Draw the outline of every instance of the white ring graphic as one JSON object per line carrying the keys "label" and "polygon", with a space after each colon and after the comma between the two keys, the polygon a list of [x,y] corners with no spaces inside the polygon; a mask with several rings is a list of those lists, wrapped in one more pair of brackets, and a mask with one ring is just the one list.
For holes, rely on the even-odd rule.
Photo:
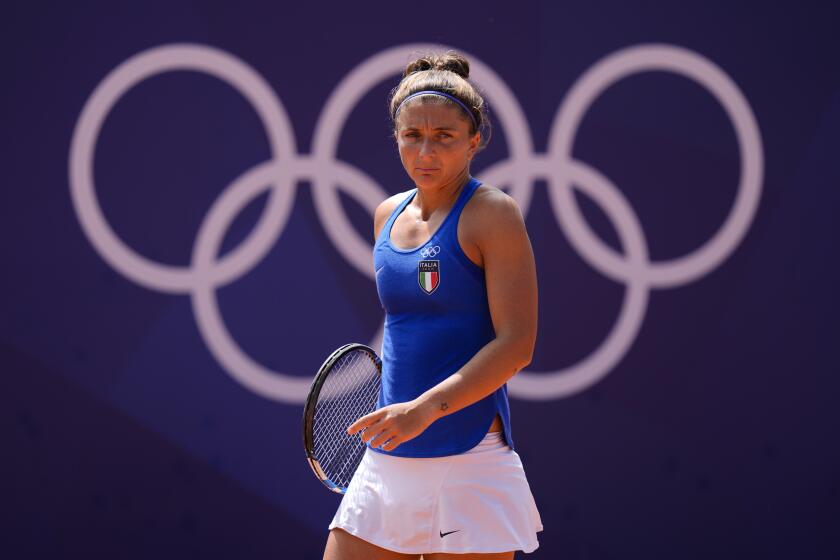
{"label": "white ring graphic", "polygon": [[435,246],[431,247],[424,247],[420,253],[422,258],[431,258],[437,256],[441,250],[439,246]]}
{"label": "white ring graphic", "polygon": [[[197,45],[172,45],[154,48],[128,59],[111,72],[98,86],[85,105],[77,123],[71,142],[69,166],[71,192],[75,210],[86,235],[103,258],[121,274],[147,288],[172,293],[189,293],[196,284],[196,270],[157,263],[143,257],[124,244],[113,231],[102,213],[95,192],[93,177],[94,147],[105,118],[121,96],[140,82],[156,74],[179,70],[201,71],[214,76],[234,87],[253,105],[263,123],[275,160],[290,161],[297,156],[290,122],[285,111],[269,85],[253,69],[224,51]],[[225,284],[237,278],[255,265],[274,242],[266,233],[274,228],[282,230],[292,207],[293,184],[277,182],[260,222],[251,237],[224,258],[212,272],[219,284]],[[275,223],[269,223],[267,218],[273,218]]]}
{"label": "white ring graphic", "polygon": [[[573,87],[556,114],[549,145],[549,154],[556,160],[551,177],[564,187],[551,190],[553,204],[561,225],[567,219],[571,227],[567,232],[576,249],[595,269],[620,282],[633,273],[641,273],[649,279],[651,287],[660,288],[676,287],[699,278],[721,263],[738,245],[752,222],[760,200],[763,165],[763,156],[757,122],[748,104],[732,80],[711,62],[688,50],[666,45],[645,45],[625,49],[607,57],[588,70]],[[694,80],[708,89],[722,105],[734,126],[742,161],[739,185],[734,205],[722,228],[702,247],[690,254],[668,262],[648,263],[638,271],[628,270],[624,261],[591,232],[580,213],[562,174],[566,162],[571,159],[572,143],[579,124],[592,102],[611,85],[627,76],[645,71],[670,71]]]}
{"label": "white ring graphic", "polygon": [[[176,44],[154,48],[126,60],[103,79],[82,110],[71,141],[69,167],[71,197],[83,231],[104,260],[124,276],[148,288],[171,293],[189,293],[200,332],[214,357],[232,377],[259,395],[286,403],[302,403],[311,380],[267,369],[245,354],[228,332],[216,300],[216,289],[248,273],[267,253],[281,234],[291,211],[297,182],[311,180],[315,207],[327,235],[350,265],[374,280],[370,242],[359,235],[343,211],[336,189],[343,189],[372,213],[387,194],[369,175],[335,158],[340,133],[354,105],[377,83],[400,72],[413,52],[450,47],[436,44],[409,44],[390,48],[369,58],[349,73],[332,92],[317,123],[311,155],[297,153],[290,121],[281,103],[269,85],[249,65],[227,53],[208,46]],[[546,180],[554,214],[573,248],[597,271],[627,287],[618,317],[603,343],[580,362],[562,370],[542,373],[521,372],[510,381],[511,394],[525,399],[544,400],[575,395],[607,375],[626,354],[642,325],[651,289],[673,288],[697,280],[721,264],[741,242],[754,218],[762,190],[763,152],[757,123],[750,107],[735,83],[716,65],[692,51],[669,45],[642,45],[623,49],[604,58],[584,73],[556,112],[547,154],[535,153],[524,113],[505,83],[479,58],[469,53],[473,78],[483,90],[505,134],[510,157],[491,166],[481,174],[486,183],[509,186],[511,195],[527,214],[535,180]],[[252,104],[265,127],[273,158],[243,173],[216,200],[199,228],[189,267],[169,266],[144,258],[122,242],[107,223],[96,197],[93,176],[93,158],[98,134],[110,110],[129,89],[150,76],[174,70],[201,71],[217,77],[239,91]],[[606,177],[571,155],[576,130],[593,101],[614,83],[630,75],[649,71],[671,71],[696,81],[716,97],[734,125],[742,163],[736,200],[721,229],[699,249],[670,261],[651,262],[643,230],[634,211],[619,189]],[[256,227],[242,244],[220,260],[218,252],[227,229],[240,211],[265,190],[271,191],[267,205]],[[617,230],[623,255],[618,254],[591,231],[574,200],[573,187],[600,205]],[[436,256],[441,249],[436,246],[422,249],[423,258]],[[381,324],[370,346],[381,347]]]}

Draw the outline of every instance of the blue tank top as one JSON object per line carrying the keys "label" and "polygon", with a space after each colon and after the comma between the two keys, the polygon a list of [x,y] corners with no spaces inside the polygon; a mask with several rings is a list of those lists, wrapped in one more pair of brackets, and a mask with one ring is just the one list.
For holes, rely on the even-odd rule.
{"label": "blue tank top", "polygon": [[[458,370],[495,336],[488,305],[484,272],[463,253],[457,238],[458,221],[464,206],[481,183],[472,177],[438,228],[427,242],[413,249],[400,249],[391,242],[391,230],[396,219],[416,195],[416,188],[397,206],[380,232],[374,247],[374,264],[379,298],[386,313],[382,354],[382,382],[377,408],[414,399]],[[462,453],[477,445],[488,431],[497,413],[501,416],[505,438],[510,448],[514,447],[511,434],[507,388],[505,384],[493,393],[475,403],[435,421],[419,436],[400,445],[393,451],[373,450],[385,454],[408,457],[435,457]]]}

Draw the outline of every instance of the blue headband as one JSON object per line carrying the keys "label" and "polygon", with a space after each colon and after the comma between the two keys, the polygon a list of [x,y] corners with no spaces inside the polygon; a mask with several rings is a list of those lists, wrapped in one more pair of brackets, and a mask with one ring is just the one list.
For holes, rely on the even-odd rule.
{"label": "blue headband", "polygon": [[409,99],[423,95],[438,95],[452,100],[462,107],[470,117],[476,130],[479,128],[473,112],[461,101],[457,98],[449,94],[434,90],[423,90],[407,96],[399,105],[395,110],[393,118],[395,119],[401,108]]}

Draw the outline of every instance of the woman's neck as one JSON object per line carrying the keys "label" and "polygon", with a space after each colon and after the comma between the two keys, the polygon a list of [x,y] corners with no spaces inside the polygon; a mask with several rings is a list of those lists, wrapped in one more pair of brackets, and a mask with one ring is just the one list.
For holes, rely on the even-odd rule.
{"label": "woman's neck", "polygon": [[412,202],[412,205],[419,207],[422,220],[426,221],[438,210],[442,208],[447,208],[454,204],[455,201],[471,178],[468,170],[466,170],[452,181],[444,185],[432,187],[423,187],[417,186],[417,193]]}

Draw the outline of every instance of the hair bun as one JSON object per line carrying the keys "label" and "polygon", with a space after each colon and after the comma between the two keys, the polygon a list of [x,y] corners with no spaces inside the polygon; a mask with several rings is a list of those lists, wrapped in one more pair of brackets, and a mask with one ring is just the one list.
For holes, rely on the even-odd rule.
{"label": "hair bun", "polygon": [[441,54],[433,53],[422,56],[409,63],[406,67],[403,73],[403,78],[414,73],[429,70],[440,70],[451,71],[465,79],[469,78],[469,62],[465,57],[453,51],[448,51]]}

